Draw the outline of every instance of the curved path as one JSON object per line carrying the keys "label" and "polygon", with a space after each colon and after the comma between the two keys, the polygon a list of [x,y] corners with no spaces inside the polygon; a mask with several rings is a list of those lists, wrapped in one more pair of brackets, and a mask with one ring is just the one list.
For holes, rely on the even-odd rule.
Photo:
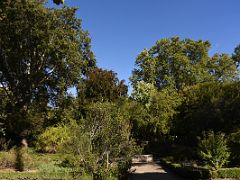
{"label": "curved path", "polygon": [[176,176],[170,172],[164,170],[161,166],[154,162],[150,162],[148,163],[137,163],[133,164],[132,168],[131,169],[133,173],[129,176],[129,180],[183,180],[183,179]]}

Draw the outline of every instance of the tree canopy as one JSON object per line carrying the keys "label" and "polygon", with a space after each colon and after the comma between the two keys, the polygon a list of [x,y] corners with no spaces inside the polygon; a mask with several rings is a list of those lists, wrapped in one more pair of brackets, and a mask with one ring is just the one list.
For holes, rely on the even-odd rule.
{"label": "tree canopy", "polygon": [[152,84],[159,89],[171,86],[179,90],[186,86],[188,86],[203,82],[216,81],[230,81],[237,78],[237,68],[239,65],[238,50],[235,54],[234,58],[226,54],[216,54],[211,57],[209,55],[209,50],[211,46],[210,41],[204,41],[200,40],[196,41],[191,39],[186,39],[182,40],[178,37],[174,37],[157,41],[155,45],[151,48],[149,50],[145,49],[137,56],[135,63],[136,67],[133,71],[131,79],[133,86],[136,87],[138,81],[144,81]]}
{"label": "tree canopy", "polygon": [[44,6],[42,2],[32,0],[26,1],[16,0],[18,1],[4,0],[0,2],[0,32],[1,36],[0,41],[0,83],[8,97],[7,112],[7,130],[17,135],[26,135],[31,128],[31,124],[27,117],[31,106],[37,104],[39,108],[45,108],[49,103],[55,106],[59,96],[64,96],[69,87],[76,85],[80,81],[82,73],[86,72],[89,65],[95,66],[95,59],[93,54],[90,50],[90,39],[87,32],[84,32],[81,26],[81,21],[75,17],[76,9],[65,7],[62,9],[49,9]]}
{"label": "tree canopy", "polygon": [[110,70],[104,70],[100,68],[96,68],[94,69],[93,69],[87,73],[85,78],[78,84],[78,97],[82,102],[85,100],[89,102],[96,102],[98,101],[103,102],[107,102],[105,101],[111,102],[116,100],[121,97],[126,97],[127,95],[128,87],[125,85],[124,80],[119,80],[116,73]]}

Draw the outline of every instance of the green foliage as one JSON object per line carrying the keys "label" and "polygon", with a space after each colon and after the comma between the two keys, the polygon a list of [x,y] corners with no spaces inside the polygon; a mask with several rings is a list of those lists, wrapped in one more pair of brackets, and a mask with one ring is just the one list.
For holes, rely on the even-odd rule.
{"label": "green foliage", "polygon": [[10,168],[15,168],[15,161],[16,159],[15,152],[13,149],[7,152],[0,152],[0,167],[1,169]]}
{"label": "green foliage", "polygon": [[178,113],[177,109],[180,104],[181,104],[182,100],[181,96],[173,89],[169,88],[167,88],[159,91],[155,93],[151,100],[149,108],[149,113],[151,117],[152,125],[155,129],[154,132],[157,132],[157,134],[162,134],[164,135],[169,133],[172,125],[172,121],[174,116]]}
{"label": "green foliage", "polygon": [[[150,83],[146,83],[143,81],[139,81],[135,89],[133,90],[132,97],[143,106],[146,110],[142,111],[142,113],[146,113],[147,118],[144,119],[145,122],[143,123],[140,122],[140,120],[135,121],[135,123],[141,123],[136,126],[138,127],[143,126],[147,127],[148,134],[163,135],[169,133],[172,122],[172,120],[173,116],[177,113],[176,109],[181,103],[181,98],[177,92],[177,91],[169,87],[168,88],[157,91],[156,87],[154,87],[154,85]],[[134,129],[134,131],[139,131],[136,129]],[[135,114],[135,111],[131,113]]]}
{"label": "green foliage", "polygon": [[240,179],[240,168],[223,168],[216,171],[213,171],[212,173],[214,178],[229,178]]}
{"label": "green foliage", "polygon": [[85,78],[78,86],[78,98],[81,104],[85,101],[88,101],[85,103],[98,102],[96,101],[103,102],[107,102],[105,101],[111,102],[115,101],[121,97],[126,97],[127,95],[127,91],[128,89],[123,80],[120,81],[117,77],[117,74],[112,71],[104,70],[99,68],[95,68],[87,73]]}
{"label": "green foliage", "polygon": [[228,134],[232,132],[236,129],[240,127],[239,121],[238,120],[240,117],[239,109],[240,105],[240,89],[239,82],[233,82],[231,83],[204,83],[190,87],[184,89],[181,94],[183,100],[181,105],[178,109],[179,113],[174,118],[173,128],[172,131],[180,137],[184,137],[187,143],[196,143],[196,137],[202,135],[200,134],[204,131],[214,130],[215,132],[220,131],[224,132]]}
{"label": "green foliage", "polygon": [[149,83],[145,83],[144,81],[139,81],[134,89],[133,88],[132,96],[135,100],[139,102],[143,105],[144,105],[145,109],[146,107],[148,111],[149,110],[149,106],[150,107],[153,96],[157,93],[157,91],[153,84]]}
{"label": "green foliage", "polygon": [[24,167],[23,152],[23,148],[19,147],[20,148],[16,148],[16,156],[15,167],[17,171],[22,171],[20,172],[24,171]]}
{"label": "green foliage", "polygon": [[230,155],[229,149],[227,146],[227,141],[223,133],[219,133],[215,134],[213,131],[209,131],[207,134],[203,133],[203,138],[199,140],[198,149],[199,147],[199,154],[200,158],[206,162],[209,166],[215,169],[219,169],[220,168],[228,162],[228,159]]}
{"label": "green foliage", "polygon": [[184,87],[193,85],[204,82],[214,81],[218,81],[233,80],[237,78],[237,69],[238,65],[236,61],[232,58],[225,54],[216,54],[212,57],[209,57],[208,52],[210,48],[210,42],[201,40],[197,41],[190,39],[181,40],[179,37],[171,37],[173,38],[159,40],[152,48],[143,50],[138,56],[135,63],[136,68],[134,70],[131,79],[134,88],[136,88],[139,81],[144,81],[144,82],[153,84],[157,89],[162,89],[169,86],[179,90],[184,88]]}
{"label": "green foliage", "polygon": [[65,3],[64,2],[64,0],[53,0],[54,3],[58,5],[61,4]]}
{"label": "green foliage", "polygon": [[232,57],[235,62],[236,63],[238,68],[239,68],[240,64],[240,45],[238,45],[235,49],[233,54]]}
{"label": "green foliage", "polygon": [[235,132],[231,133],[229,137],[229,141],[236,144],[240,144],[240,130],[239,129]]}
{"label": "green foliage", "polygon": [[175,163],[173,160],[173,157],[163,157],[165,158],[161,158],[161,162],[177,174],[185,178],[190,179],[207,179],[211,178],[212,175],[210,170],[204,168],[189,166],[184,166],[184,165],[179,163]]}
{"label": "green foliage", "polygon": [[128,178],[129,172],[130,167],[131,169],[132,164],[130,159],[127,159],[129,160],[122,161],[118,163],[117,172],[117,176],[119,180],[124,180]]}
{"label": "green foliage", "polygon": [[5,129],[3,121],[4,122],[5,122],[7,115],[6,109],[7,103],[8,101],[7,96],[3,89],[1,87],[0,90],[0,110],[1,108],[0,113],[0,136],[1,136],[5,135],[4,131]]}
{"label": "green foliage", "polygon": [[238,73],[239,59],[238,57],[239,51],[237,47],[233,56],[225,54],[216,54],[209,56],[209,50],[211,46],[210,42],[201,40],[197,41],[190,39],[186,39],[182,40],[178,37],[159,40],[152,48],[143,50],[137,57],[135,63],[135,68],[130,79],[133,86],[133,92],[132,97],[146,109],[148,117],[143,124],[144,119],[134,122],[141,122],[143,129],[148,129],[147,134],[156,135],[160,135],[173,134],[179,137],[178,141],[185,142],[189,144],[196,144],[196,137],[200,135],[203,131],[211,130],[218,131],[230,132],[233,126],[238,126],[239,112],[239,84],[237,80],[239,79]]}
{"label": "green foliage", "polygon": [[94,67],[95,63],[94,55],[90,50],[90,39],[87,32],[82,31],[81,20],[75,17],[76,9],[74,8],[63,7],[62,9],[50,9],[44,6],[44,2],[32,0],[24,1],[18,0],[14,1],[6,0],[0,1],[0,22],[0,32],[1,36],[0,43],[0,80],[1,88],[4,89],[7,97],[7,116],[4,122],[6,127],[6,133],[10,136],[18,140],[25,136],[30,134],[36,124],[42,125],[43,121],[37,121],[38,118],[34,119],[29,113],[33,113],[37,112],[37,114],[46,110],[48,103],[52,105],[58,105],[58,99],[64,97],[68,89],[79,82],[83,73],[89,68],[90,64]]}
{"label": "green foliage", "polygon": [[228,137],[228,142],[231,152],[230,160],[230,164],[231,168],[233,166],[238,166],[240,163],[240,154],[239,150],[240,146],[240,131],[238,128],[235,132],[231,133]]}
{"label": "green foliage", "polygon": [[32,170],[36,168],[35,160],[34,160],[32,151],[27,149],[28,148],[22,148],[20,147],[16,148],[14,147],[8,151],[2,152],[0,154],[0,168],[3,169],[11,169],[19,171],[23,171]]}
{"label": "green foliage", "polygon": [[147,140],[153,136],[152,131],[149,130],[152,128],[150,122],[151,119],[149,114],[147,110],[144,106],[139,103],[138,103],[135,101],[129,101],[128,103],[126,112],[130,113],[129,114],[129,118],[132,125],[131,132],[132,136],[137,139],[142,140]]}
{"label": "green foliage", "polygon": [[64,144],[68,142],[70,138],[71,134],[71,130],[65,125],[59,125],[55,127],[50,127],[48,128],[41,134],[37,137],[36,147],[37,149],[38,150],[43,152],[54,153],[58,152],[64,148]]}
{"label": "green foliage", "polygon": [[95,103],[90,105],[86,109],[86,118],[81,120],[80,125],[72,124],[71,127],[72,134],[71,135],[71,140],[66,146],[66,152],[70,155],[66,160],[76,169],[75,171],[80,173],[80,174],[85,172],[92,175],[93,179],[101,179],[113,176],[119,173],[112,173],[117,171],[118,163],[128,161],[137,150],[134,142],[130,136],[130,126],[129,121],[121,110],[115,104],[111,103]]}
{"label": "green foliage", "polygon": [[[59,179],[64,180],[74,180],[74,179],[71,174],[65,173],[46,173],[38,172],[34,173],[28,172],[0,172],[0,178],[6,180],[47,180],[45,179],[51,180],[55,180]],[[91,180],[91,177],[85,176],[86,177],[81,177],[81,180]]]}

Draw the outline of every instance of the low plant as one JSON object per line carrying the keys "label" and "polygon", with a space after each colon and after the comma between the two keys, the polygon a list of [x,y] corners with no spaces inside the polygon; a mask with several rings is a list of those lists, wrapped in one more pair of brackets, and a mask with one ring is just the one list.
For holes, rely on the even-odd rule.
{"label": "low plant", "polygon": [[12,149],[7,152],[4,151],[0,152],[0,169],[14,169],[15,167],[15,160],[16,158],[15,153],[13,149]]}
{"label": "low plant", "polygon": [[216,171],[214,171],[212,172],[213,178],[229,178],[240,179],[240,168],[223,168],[221,169],[220,169]]}
{"label": "low plant", "polygon": [[184,166],[183,164],[175,162],[173,157],[163,157],[165,158],[161,158],[161,160],[162,164],[166,166],[177,174],[185,178],[190,179],[208,179],[212,177],[211,171],[205,168],[198,167],[192,166]]}
{"label": "low plant", "polygon": [[69,140],[70,134],[70,129],[65,125],[59,125],[55,127],[50,127],[46,129],[43,133],[38,136],[36,144],[36,149],[42,152],[51,153],[55,153],[61,150],[66,142]]}
{"label": "low plant", "polygon": [[221,168],[224,164],[228,163],[228,159],[230,155],[229,149],[227,145],[227,141],[224,134],[222,133],[218,133],[216,135],[213,131],[210,131],[206,133],[203,133],[203,137],[201,138],[199,138],[198,149],[199,157],[208,165],[213,169],[217,169]]}
{"label": "low plant", "polygon": [[126,173],[129,168],[128,160],[138,149],[135,142],[131,137],[130,130],[130,122],[118,108],[116,108],[116,105],[112,103],[95,103],[88,106],[86,111],[87,117],[81,120],[79,124],[75,123],[71,123],[71,141],[68,142],[65,147],[66,153],[70,156],[66,159],[71,167],[75,168],[75,172],[78,172],[80,174],[86,173],[90,175],[95,180],[104,180],[108,178],[112,179],[117,178]]}

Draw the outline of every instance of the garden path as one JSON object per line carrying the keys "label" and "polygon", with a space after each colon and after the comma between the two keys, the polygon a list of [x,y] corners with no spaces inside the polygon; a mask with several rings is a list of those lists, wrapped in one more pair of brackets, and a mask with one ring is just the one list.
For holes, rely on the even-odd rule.
{"label": "garden path", "polygon": [[162,166],[161,166],[155,162],[149,162],[147,163],[136,163],[132,166],[131,170],[133,173],[129,176],[129,180],[184,180],[181,178],[176,176],[172,173],[162,168]]}

